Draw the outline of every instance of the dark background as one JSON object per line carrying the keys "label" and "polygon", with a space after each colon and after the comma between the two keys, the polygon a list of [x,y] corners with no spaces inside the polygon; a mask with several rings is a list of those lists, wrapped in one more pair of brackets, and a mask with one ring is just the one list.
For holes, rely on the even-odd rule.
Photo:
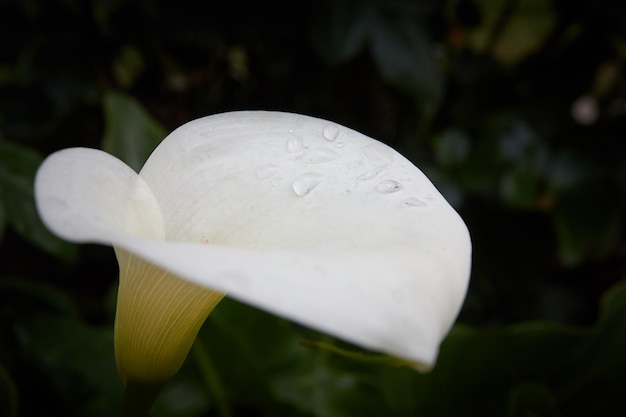
{"label": "dark background", "polygon": [[[626,2],[619,0],[361,0],[267,2],[243,1],[0,0],[0,416],[114,416],[122,394],[113,359],[112,330],[117,268],[111,248],[70,245],[51,236],[39,222],[32,199],[32,177],[43,157],[56,149],[77,146],[103,148],[124,157],[136,149],[144,156],[171,130],[194,118],[230,110],[260,109],[296,112],[334,120],[391,145],[424,171],[467,222],[474,244],[474,264],[469,293],[457,326],[444,343],[437,367],[429,374],[348,360],[326,351],[300,346],[301,339],[330,340],[324,336],[231,301],[224,301],[209,318],[183,370],[164,391],[154,409],[154,416],[626,416],[626,310],[624,210],[626,202]],[[137,169],[143,161],[126,161]]]}

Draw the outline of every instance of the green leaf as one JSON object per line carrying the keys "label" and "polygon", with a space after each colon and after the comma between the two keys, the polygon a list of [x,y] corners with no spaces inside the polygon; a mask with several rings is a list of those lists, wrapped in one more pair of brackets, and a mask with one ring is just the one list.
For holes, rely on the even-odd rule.
{"label": "green leaf", "polygon": [[[234,415],[238,411],[262,410],[273,415],[358,416],[381,416],[435,415],[458,416],[473,415],[490,416],[561,415],[584,416],[593,414],[594,408],[609,416],[621,398],[617,393],[626,389],[626,359],[622,356],[626,348],[626,282],[609,291],[603,302],[601,318],[594,328],[581,328],[550,322],[532,322],[484,328],[457,325],[443,343],[437,364],[430,373],[421,374],[409,369],[367,364],[345,359],[325,349],[301,348],[302,339],[329,340],[285,321],[230,300],[218,307],[202,330],[201,336],[221,382],[224,398],[232,404]],[[196,386],[188,397],[181,395],[180,400],[198,404],[194,399]]]}
{"label": "green leaf", "polygon": [[210,316],[201,332],[200,337],[213,365],[216,377],[204,378],[218,380],[221,386],[218,390],[212,389],[213,396],[222,391],[223,400],[212,397],[213,402],[228,401],[233,409],[256,409],[281,415],[312,415],[321,416],[362,415],[361,410],[369,404],[375,409],[371,402],[363,399],[375,398],[375,386],[364,384],[348,370],[335,367],[330,363],[355,364],[352,360],[347,361],[326,350],[306,348],[300,344],[303,339],[328,340],[327,336],[299,327],[287,321],[226,298]]}
{"label": "green leaf", "polygon": [[40,219],[35,206],[33,187],[35,173],[42,160],[40,155],[26,148],[0,140],[0,225],[3,217],[10,226],[21,236],[35,246],[43,250],[66,260],[72,260],[76,254],[75,246],[61,240],[49,232]]}
{"label": "green leaf", "polygon": [[443,96],[444,86],[443,75],[439,68],[435,59],[435,50],[423,31],[418,22],[401,15],[388,15],[380,13],[373,22],[371,29],[371,46],[373,56],[383,77],[389,82],[402,91],[418,99],[427,114],[432,114],[439,106]]}
{"label": "green leaf", "polygon": [[559,374],[568,369],[578,358],[570,349],[583,341],[586,333],[579,330],[547,323],[529,323],[505,327],[486,329],[476,329],[464,326],[456,326],[443,344],[438,361],[432,372],[423,375],[389,368],[381,373],[381,386],[387,397],[387,402],[395,405],[400,415],[431,415],[462,416],[466,415],[499,416],[506,415],[510,407],[512,393],[522,381],[533,381],[550,386],[558,380]]}
{"label": "green leaf", "polygon": [[439,106],[442,99],[444,86],[443,77],[435,59],[435,49],[425,34],[421,22],[401,13],[388,11],[379,3],[371,1],[360,1],[343,0],[335,2],[328,2],[321,6],[313,25],[312,37],[313,43],[324,60],[333,65],[341,64],[355,57],[362,47],[367,44],[370,48],[374,59],[384,79],[403,92],[417,99],[425,116],[429,118]]}
{"label": "green leaf", "polygon": [[563,415],[558,409],[557,402],[552,392],[545,384],[538,382],[522,382],[514,387],[509,394],[508,409],[508,417],[515,417],[538,416],[547,417],[557,417]]}
{"label": "green leaf", "polygon": [[619,244],[621,228],[623,224],[623,215],[620,208],[623,198],[618,191],[619,177],[617,187],[613,188],[612,179],[606,165],[601,163],[591,155],[569,149],[565,149],[557,154],[551,164],[548,179],[550,190],[556,202],[553,212],[553,221],[558,239],[560,256],[565,265],[574,266],[591,259],[601,259],[612,254]]}
{"label": "green leaf", "polygon": [[[298,362],[298,350],[302,351],[291,325],[285,321],[229,299],[224,299],[210,316],[199,335],[214,366],[216,375],[223,385],[221,389],[227,397],[254,404],[267,404],[272,395],[272,388],[268,381],[270,373]],[[204,379],[212,379],[212,375],[206,375]]]}
{"label": "green leaf", "polygon": [[500,194],[502,198],[506,203],[515,208],[530,210],[536,209],[538,204],[541,181],[540,183],[541,178],[535,173],[522,166],[519,166],[503,175],[500,182]]}
{"label": "green leaf", "polygon": [[[528,0],[511,2],[507,0],[477,0],[483,24],[470,32],[470,43],[476,51],[493,53],[494,57],[504,64],[514,65],[530,55],[538,49],[550,34],[556,23],[556,16],[553,9],[552,4],[549,0]],[[493,47],[493,50],[487,51],[487,47]]]}
{"label": "green leaf", "polygon": [[7,308],[16,318],[35,311],[45,311],[59,313],[70,316],[78,317],[78,310],[68,295],[64,292],[45,283],[31,280],[27,280],[19,278],[2,278],[0,281],[0,305]]}
{"label": "green leaf", "polygon": [[568,382],[561,392],[561,396],[567,400],[569,412],[565,415],[599,415],[616,416],[621,415],[616,410],[623,410],[622,392],[626,392],[626,338],[626,281],[622,280],[606,293],[602,299],[600,317],[597,324],[585,344],[576,351],[571,346],[570,351],[575,351],[578,356],[576,362],[572,364],[571,370],[563,375],[564,380]]}
{"label": "green leaf", "polygon": [[374,372],[370,372],[376,367],[356,362],[352,359],[346,360],[327,350],[313,350],[309,349],[300,361],[299,366],[287,372],[272,376],[272,381],[277,398],[290,404],[302,414],[306,415],[323,416],[390,416],[390,409],[383,396]]}
{"label": "green leaf", "polygon": [[615,411],[623,409],[621,393],[626,390],[626,282],[622,281],[605,295],[599,320],[593,328],[567,326],[549,322],[532,322],[503,326],[480,328],[457,325],[442,345],[438,361],[433,371],[427,374],[418,374],[402,369],[382,368],[377,378],[388,403],[393,405],[396,415],[495,416],[518,416],[535,415],[556,416],[621,415]]}
{"label": "green leaf", "polygon": [[330,65],[338,65],[352,59],[366,43],[369,28],[375,13],[374,4],[368,1],[341,0],[323,3],[314,18],[312,25],[312,41],[321,57]]}
{"label": "green leaf", "polygon": [[570,266],[577,265],[588,259],[600,259],[610,254],[619,242],[621,228],[623,221],[619,207],[612,192],[602,182],[594,183],[584,186],[580,186],[569,191],[557,195],[557,202],[552,214],[553,221],[558,239],[560,258],[564,264]]}
{"label": "green leaf", "polygon": [[132,87],[135,83],[137,79],[145,69],[145,63],[141,51],[135,46],[131,44],[127,44],[122,46],[117,56],[112,65],[112,71],[118,84],[126,88]]}
{"label": "green leaf", "polygon": [[[117,375],[113,351],[113,332],[109,327],[101,329],[87,326],[76,318],[59,315],[41,314],[31,314],[15,322],[15,330],[20,347],[21,354],[31,365],[36,367],[49,377],[53,386],[66,404],[83,410],[82,415],[114,415],[121,400],[121,384]],[[68,415],[73,415],[68,409]]]}
{"label": "green leaf", "polygon": [[[206,390],[202,385],[190,378],[175,377],[173,380],[167,383],[159,395],[153,407],[151,415],[155,417],[198,417],[206,414],[209,407],[209,403]],[[221,414],[220,417],[226,417]]]}
{"label": "green leaf", "polygon": [[440,135],[435,138],[434,144],[435,156],[437,161],[440,165],[447,166],[461,164],[468,158],[470,151],[470,140],[467,134],[463,131],[452,128],[445,131]]}
{"label": "green leaf", "polygon": [[119,158],[138,172],[154,149],[166,137],[166,132],[162,126],[133,98],[123,94],[113,92],[105,93],[103,102],[105,121],[105,131],[102,143],[103,150]]}
{"label": "green leaf", "polygon": [[600,321],[603,324],[608,322],[613,317],[626,316],[626,280],[625,280],[618,283],[605,294],[601,302]]}
{"label": "green leaf", "polygon": [[574,151],[569,148],[556,154],[551,162],[548,180],[551,188],[557,191],[567,191],[588,186],[591,182],[600,180],[604,173],[605,169],[600,163],[579,152]]}
{"label": "green leaf", "polygon": [[484,53],[489,45],[492,33],[498,21],[499,17],[504,11],[507,0],[475,0],[475,4],[479,9],[480,20],[481,24],[469,32],[469,42],[473,49],[480,53]]}
{"label": "green leaf", "polygon": [[539,49],[550,34],[556,23],[557,19],[552,7],[552,2],[548,0],[525,0],[516,2],[516,8],[503,31],[497,40],[494,51],[494,55],[502,62],[511,65],[516,64]]}

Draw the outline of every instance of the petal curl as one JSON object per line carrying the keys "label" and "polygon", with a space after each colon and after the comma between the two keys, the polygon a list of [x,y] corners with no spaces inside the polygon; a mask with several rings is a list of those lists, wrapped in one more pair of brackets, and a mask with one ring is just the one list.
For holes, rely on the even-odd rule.
{"label": "petal curl", "polygon": [[[159,206],[148,186],[135,172],[119,160],[99,150],[77,148],[64,150],[51,155],[39,168],[35,183],[35,192],[38,209],[44,222],[53,232],[70,241],[111,244],[128,236],[135,236],[162,241],[165,236]],[[123,381],[160,381],[172,376],[182,364],[201,325],[223,295],[180,279],[171,273],[121,250],[115,251],[121,269],[115,323],[115,349],[118,371]]]}
{"label": "petal curl", "polygon": [[46,226],[60,237],[70,241],[80,243],[87,242],[111,244],[113,236],[122,231],[152,239],[161,240],[165,239],[165,231],[159,205],[148,185],[128,166],[116,158],[102,151],[88,148],[71,148],[56,152],[47,157],[38,170],[35,179],[35,198],[39,214]]}

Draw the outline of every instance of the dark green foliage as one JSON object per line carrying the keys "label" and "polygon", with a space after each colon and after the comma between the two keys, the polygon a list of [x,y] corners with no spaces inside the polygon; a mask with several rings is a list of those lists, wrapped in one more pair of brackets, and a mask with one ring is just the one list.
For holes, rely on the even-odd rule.
{"label": "dark green foliage", "polygon": [[466,220],[474,243],[473,281],[458,324],[443,344],[437,367],[428,374],[345,359],[327,350],[304,346],[302,340],[341,343],[227,299],[209,318],[183,370],[164,389],[153,410],[154,416],[322,416],[619,416],[625,413],[621,398],[626,390],[626,294],[625,279],[626,131],[626,2],[619,0],[371,0],[176,2],[97,0],[5,0],[0,3],[0,379],[0,416],[114,416],[122,397],[113,356],[111,295],[116,285],[115,262],[109,249],[73,246],[50,235],[36,215],[32,186],[37,166],[48,153],[70,146],[102,147],[137,169],[166,132],[196,117],[237,109],[287,110],[332,119],[388,143],[408,157],[426,173]]}

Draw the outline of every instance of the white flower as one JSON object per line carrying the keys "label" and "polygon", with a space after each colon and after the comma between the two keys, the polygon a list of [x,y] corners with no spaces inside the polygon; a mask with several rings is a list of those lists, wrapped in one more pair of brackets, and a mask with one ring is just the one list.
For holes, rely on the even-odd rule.
{"label": "white flower", "polygon": [[439,345],[454,322],[464,298],[469,278],[471,245],[466,225],[420,170],[391,148],[348,128],[323,120],[294,114],[256,111],[220,114],[192,121],[170,134],[151,155],[139,175],[113,156],[97,150],[80,148],[62,150],[48,157],[37,173],[35,191],[40,216],[51,230],[68,241],[114,245],[120,266],[120,284],[116,322],[116,354],[122,379],[164,380],[180,367],[203,321],[224,294],[366,348],[394,355],[414,363],[417,368],[428,369],[435,362]]}

